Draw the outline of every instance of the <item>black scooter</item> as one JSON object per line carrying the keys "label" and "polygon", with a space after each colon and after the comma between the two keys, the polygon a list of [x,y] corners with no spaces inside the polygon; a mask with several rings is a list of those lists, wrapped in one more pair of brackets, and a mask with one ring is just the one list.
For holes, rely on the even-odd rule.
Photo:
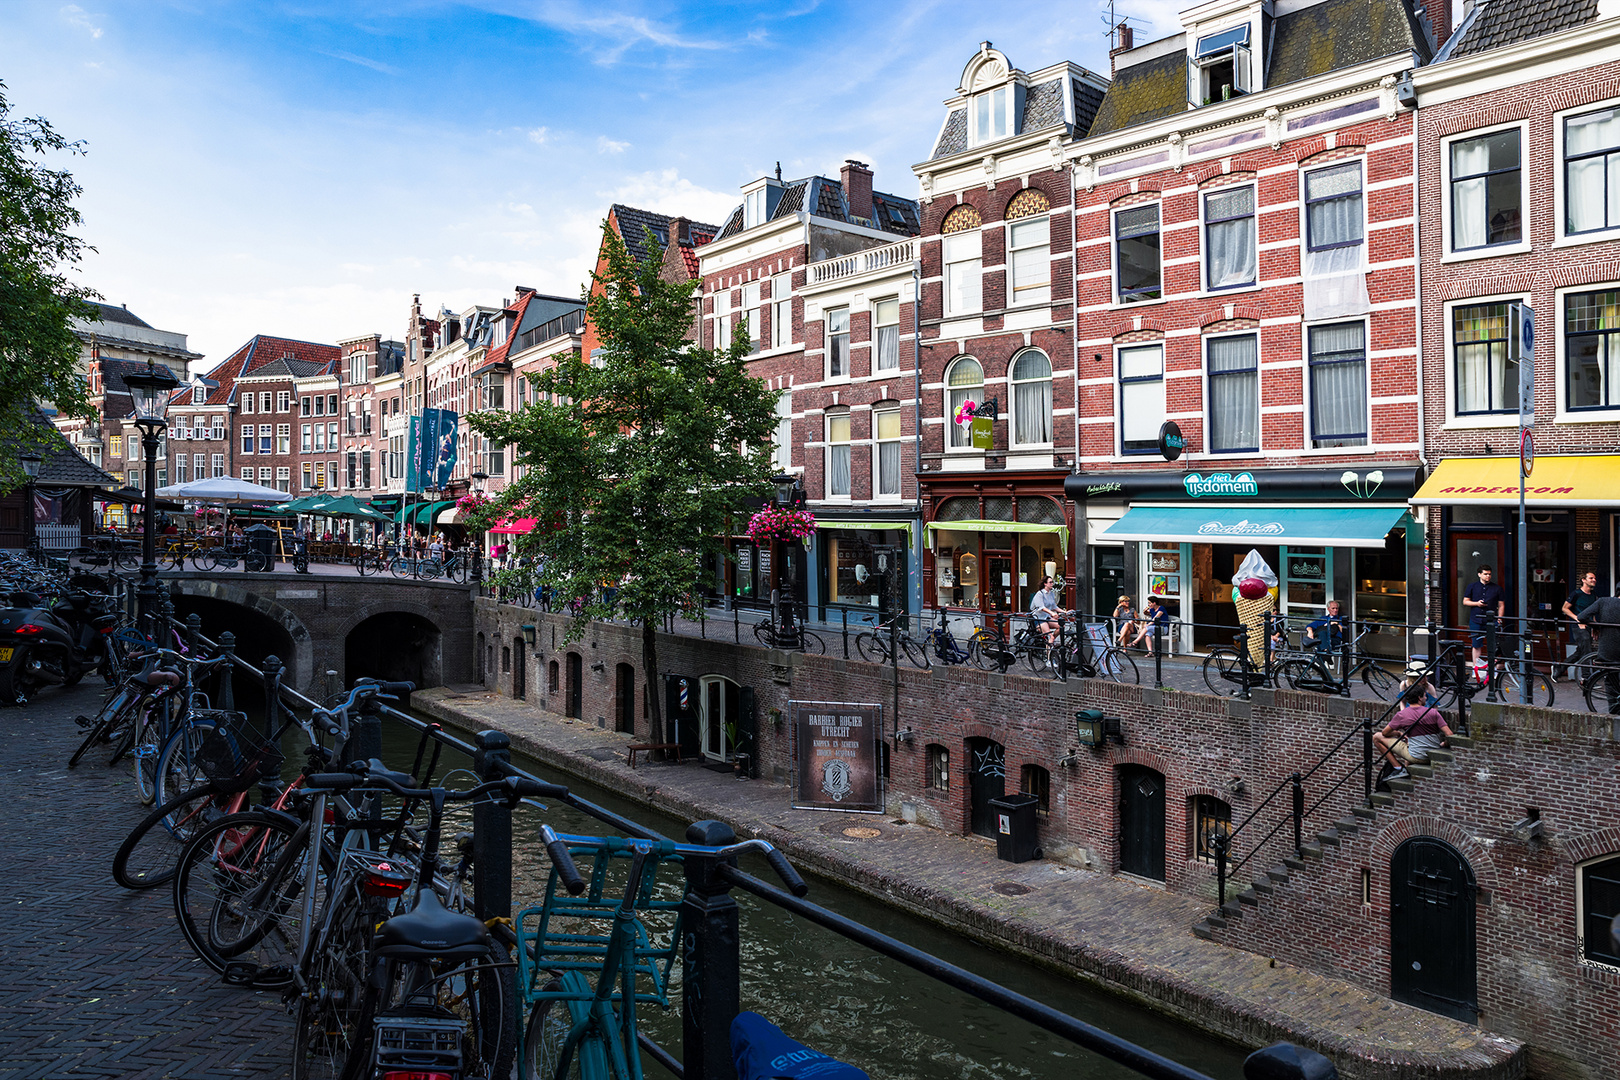
{"label": "black scooter", "polygon": [[42,685],[75,685],[89,672],[106,663],[107,638],[117,618],[86,592],[71,592],[52,608],[44,606],[39,595],[16,591],[7,598],[10,606],[0,611],[0,704],[24,704]]}

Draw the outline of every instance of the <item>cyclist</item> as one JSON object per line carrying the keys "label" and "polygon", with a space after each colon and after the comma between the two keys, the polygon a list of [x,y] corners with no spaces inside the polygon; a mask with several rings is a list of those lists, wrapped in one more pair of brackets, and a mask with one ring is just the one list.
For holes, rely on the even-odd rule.
{"label": "cyclist", "polygon": [[1046,638],[1049,645],[1055,644],[1059,636],[1061,617],[1067,613],[1061,607],[1061,602],[1056,591],[1054,578],[1049,575],[1044,577],[1042,588],[1031,598],[1030,613],[1032,621],[1039,619],[1038,628]]}

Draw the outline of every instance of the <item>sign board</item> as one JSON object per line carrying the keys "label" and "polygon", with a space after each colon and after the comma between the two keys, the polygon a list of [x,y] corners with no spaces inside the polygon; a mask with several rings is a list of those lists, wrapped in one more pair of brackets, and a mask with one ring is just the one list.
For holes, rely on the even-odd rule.
{"label": "sign board", "polygon": [[1528,478],[1532,473],[1534,462],[1534,452],[1532,432],[1527,428],[1521,431],[1521,472],[1523,477]]}
{"label": "sign board", "polygon": [[975,417],[970,423],[970,436],[972,449],[993,450],[993,421],[983,417]]}
{"label": "sign board", "polygon": [[1166,420],[1161,426],[1158,436],[1158,448],[1161,455],[1166,461],[1175,461],[1181,457],[1186,445],[1184,437],[1176,422]]}
{"label": "sign board", "polygon": [[1509,359],[1518,363],[1518,394],[1520,421],[1521,427],[1533,427],[1534,420],[1534,311],[1532,306],[1527,304],[1510,304],[1508,308],[1509,320]]}
{"label": "sign board", "polygon": [[850,812],[880,813],[884,809],[877,744],[882,737],[882,704],[791,701],[790,718],[795,741],[797,784],[796,808]]}

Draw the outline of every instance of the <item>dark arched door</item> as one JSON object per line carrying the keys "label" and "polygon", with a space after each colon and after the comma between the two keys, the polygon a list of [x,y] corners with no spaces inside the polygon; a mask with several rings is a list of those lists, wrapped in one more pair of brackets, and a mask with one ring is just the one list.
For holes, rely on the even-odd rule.
{"label": "dark arched door", "polygon": [[578,653],[569,652],[566,661],[566,689],[565,716],[578,719],[582,718],[582,656]]}
{"label": "dark arched door", "polygon": [[997,837],[997,816],[989,801],[1005,795],[1005,754],[1003,745],[987,738],[972,738],[967,740],[970,831],[976,834],[993,838]]}
{"label": "dark arched door", "polygon": [[516,638],[514,642],[513,650],[512,693],[513,699],[522,700],[526,698],[526,660],[525,643],[522,638]]}
{"label": "dark arched door", "polygon": [[1118,770],[1119,789],[1120,871],[1159,881],[1165,880],[1165,793],[1164,776],[1153,769],[1138,765],[1123,765]]}
{"label": "dark arched door", "polygon": [[1454,847],[1437,838],[1422,836],[1404,841],[1392,854],[1390,872],[1390,926],[1391,998],[1470,1023],[1477,1022],[1475,879],[1468,862]]}

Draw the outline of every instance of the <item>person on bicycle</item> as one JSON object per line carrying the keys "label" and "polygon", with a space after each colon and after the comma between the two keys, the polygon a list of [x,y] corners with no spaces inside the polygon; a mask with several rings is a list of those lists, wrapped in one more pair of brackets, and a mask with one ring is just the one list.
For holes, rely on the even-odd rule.
{"label": "person on bicycle", "polygon": [[1138,618],[1132,598],[1128,595],[1121,595],[1112,616],[1118,629],[1117,644],[1122,647],[1126,646],[1130,638],[1139,632]]}
{"label": "person on bicycle", "polygon": [[1039,619],[1038,629],[1046,638],[1049,645],[1055,644],[1059,636],[1061,618],[1066,613],[1061,607],[1061,602],[1056,591],[1054,578],[1049,575],[1043,578],[1042,588],[1031,599],[1030,614],[1032,621]]}
{"label": "person on bicycle", "polygon": [[1462,599],[1463,606],[1469,609],[1469,623],[1472,633],[1472,655],[1475,666],[1480,664],[1485,645],[1487,626],[1500,619],[1505,609],[1505,593],[1502,587],[1493,582],[1493,569],[1489,564],[1479,567],[1477,581],[1469,585]]}
{"label": "person on bicycle", "polygon": [[1342,612],[1342,606],[1339,600],[1330,600],[1326,606],[1326,615],[1308,623],[1305,629],[1305,644],[1307,648],[1313,647],[1322,653],[1334,653],[1342,647],[1347,621]]}
{"label": "person on bicycle", "polygon": [[1408,686],[1401,699],[1403,707],[1382,730],[1373,735],[1374,750],[1386,759],[1393,771],[1385,779],[1402,779],[1408,776],[1405,765],[1412,762],[1426,763],[1430,751],[1446,746],[1443,740],[1453,734],[1440,712],[1425,703],[1427,683],[1420,681]]}

